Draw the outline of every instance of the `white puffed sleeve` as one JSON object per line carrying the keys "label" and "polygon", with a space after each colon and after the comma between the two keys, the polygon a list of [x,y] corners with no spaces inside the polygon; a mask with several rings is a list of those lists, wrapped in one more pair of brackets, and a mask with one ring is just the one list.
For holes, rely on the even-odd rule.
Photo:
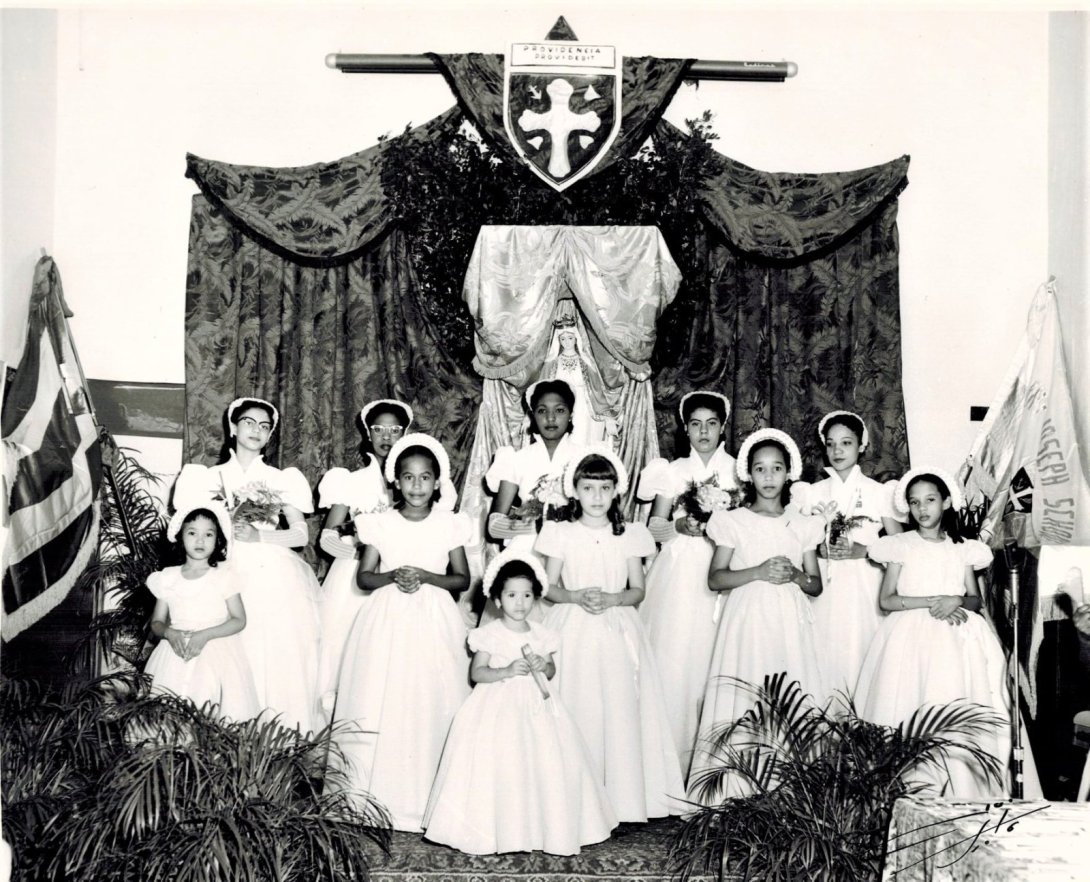
{"label": "white puffed sleeve", "polygon": [[565,531],[570,528],[570,524],[566,522],[545,521],[534,545],[534,551],[542,555],[562,559],[566,550]]}
{"label": "white puffed sleeve", "polygon": [[798,512],[804,515],[810,515],[812,512],[813,498],[812,485],[808,482],[799,480],[792,483],[789,489],[790,495],[790,501],[795,507]]}
{"label": "white puffed sleeve", "polygon": [[447,534],[447,551],[461,547],[472,546],[478,543],[477,533],[475,523],[468,514],[461,513],[451,514]]}
{"label": "white puffed sleeve", "polygon": [[218,495],[222,496],[223,488],[219,472],[201,464],[191,463],[183,467],[176,481],[173,496],[173,507],[178,510],[208,501]]}
{"label": "white puffed sleeve", "polygon": [[663,458],[654,458],[645,466],[640,475],[637,493],[637,497],[642,501],[651,502],[659,495],[673,499],[677,494],[669,462]]}
{"label": "white puffed sleeve", "polygon": [[890,563],[903,564],[907,557],[907,546],[904,538],[911,535],[902,533],[881,537],[868,547],[868,555],[874,562],[885,565]]}
{"label": "white puffed sleeve", "polygon": [[353,521],[359,541],[366,545],[377,545],[379,537],[383,534],[390,512],[373,514],[369,513],[357,515]]}
{"label": "white puffed sleeve", "polygon": [[488,625],[470,629],[467,638],[468,648],[473,652],[486,652],[493,656],[497,651],[497,637],[501,637],[494,628]]}
{"label": "white puffed sleeve", "polygon": [[811,550],[824,541],[826,521],[821,516],[794,516],[789,522],[791,530],[798,539],[804,551]]}
{"label": "white puffed sleeve", "polygon": [[974,570],[987,569],[993,562],[994,556],[992,550],[984,543],[978,540],[966,540],[961,543],[954,544],[966,566],[972,566]]}
{"label": "white puffed sleeve", "polygon": [[546,656],[560,652],[561,643],[559,632],[553,629],[535,622],[530,622],[531,645],[539,654]]}
{"label": "white puffed sleeve", "polygon": [[516,450],[510,446],[502,446],[496,452],[492,463],[485,476],[485,480],[489,489],[493,494],[498,493],[501,481],[507,481],[518,486]]}
{"label": "white puffed sleeve", "polygon": [[277,480],[277,488],[281,493],[284,503],[291,505],[306,514],[314,512],[313,499],[310,486],[305,477],[299,469],[292,467],[280,470]]}
{"label": "white puffed sleeve", "polygon": [[170,594],[173,581],[170,577],[169,570],[177,570],[177,567],[172,567],[165,571],[159,571],[151,573],[147,578],[146,584],[149,590],[156,599],[165,599]]}
{"label": "white puffed sleeve", "polygon": [[342,467],[336,467],[329,470],[322,478],[318,486],[319,502],[319,508],[327,509],[337,504],[352,507],[353,502],[352,497],[353,481],[351,472],[347,469]]}
{"label": "white puffed sleeve", "polygon": [[706,536],[717,546],[722,546],[737,549],[741,543],[741,536],[735,510],[713,512],[706,526]]}
{"label": "white puffed sleeve", "polygon": [[625,524],[625,531],[620,538],[624,539],[625,556],[645,558],[655,553],[656,549],[655,541],[647,527],[643,524],[630,522]]}

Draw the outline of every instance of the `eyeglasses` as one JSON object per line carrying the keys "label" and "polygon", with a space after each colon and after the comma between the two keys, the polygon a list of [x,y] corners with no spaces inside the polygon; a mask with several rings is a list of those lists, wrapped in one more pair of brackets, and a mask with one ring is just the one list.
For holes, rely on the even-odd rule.
{"label": "eyeglasses", "polygon": [[404,428],[400,426],[371,425],[368,428],[371,433],[383,437],[398,438],[404,433]]}
{"label": "eyeglasses", "polygon": [[272,428],[272,423],[265,421],[258,421],[249,417],[241,417],[237,422],[238,426],[249,430],[258,429],[267,432],[271,432]]}

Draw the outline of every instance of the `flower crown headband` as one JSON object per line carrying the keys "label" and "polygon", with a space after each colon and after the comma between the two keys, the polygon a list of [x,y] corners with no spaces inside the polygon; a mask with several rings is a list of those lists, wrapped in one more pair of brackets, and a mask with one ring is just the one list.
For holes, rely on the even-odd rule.
{"label": "flower crown headband", "polygon": [[580,455],[570,460],[564,470],[563,487],[565,495],[571,499],[575,499],[574,475],[577,468],[588,456],[595,455],[603,457],[612,464],[617,474],[616,490],[618,495],[622,495],[628,490],[628,472],[620,458],[609,448],[596,445],[592,445],[583,449]]}
{"label": "flower crown headband", "polygon": [[916,478],[923,475],[931,475],[938,478],[945,484],[950,496],[952,507],[956,511],[965,507],[964,495],[962,489],[955,478],[947,470],[936,468],[913,468],[908,471],[897,483],[894,493],[894,504],[897,510],[904,514],[908,513],[907,493],[908,485]]}
{"label": "flower crown headband", "polygon": [[226,555],[230,557],[233,541],[233,528],[231,518],[226,508],[221,502],[210,500],[201,494],[195,494],[184,497],[181,501],[175,498],[174,502],[176,509],[168,524],[167,531],[167,538],[169,542],[175,542],[186,517],[194,511],[200,509],[205,509],[211,512],[215,517],[226,541]]}
{"label": "flower crown headband", "polygon": [[501,568],[506,564],[513,561],[521,561],[527,564],[538,579],[542,587],[542,597],[548,593],[548,577],[544,567],[540,560],[531,553],[520,552],[509,548],[497,555],[491,562],[485,570],[482,581],[483,593],[487,598],[490,594],[491,588]]}
{"label": "flower crown headband", "polygon": [[269,401],[259,398],[250,396],[235,399],[228,405],[226,413],[232,437],[236,434],[236,425],[233,418],[235,412],[243,403],[251,403],[264,405],[270,409],[272,414],[272,427],[270,431],[275,431],[279,421],[279,413],[276,407]]}
{"label": "flower crown headband", "polygon": [[869,442],[869,434],[865,423],[859,415],[853,412],[844,410],[835,410],[824,415],[818,425],[818,435],[823,444],[825,443],[825,428],[829,421],[838,416],[849,416],[859,421],[862,427],[862,435],[860,439],[859,451],[863,452],[867,449]]}
{"label": "flower crown headband", "polygon": [[399,400],[393,399],[378,399],[370,402],[361,409],[359,416],[364,427],[368,426],[369,413],[376,407],[380,405],[388,405],[401,409],[407,418],[405,429],[412,425],[414,418],[414,414],[411,406]]}
{"label": "flower crown headband", "polygon": [[731,412],[731,405],[729,400],[726,396],[714,391],[700,389],[692,391],[684,395],[681,400],[678,409],[678,414],[683,422],[685,419],[684,414],[685,404],[691,397],[699,395],[712,397],[720,399],[723,403],[725,411],[724,420],[729,419]]}
{"label": "flower crown headband", "polygon": [[399,456],[409,447],[424,447],[434,455],[438,463],[440,473],[437,477],[440,495],[434,507],[442,511],[452,511],[457,501],[457,492],[449,476],[450,472],[449,456],[440,442],[428,434],[418,432],[404,435],[393,445],[386,459],[384,474],[388,483],[393,484],[396,480],[396,467]]}
{"label": "flower crown headband", "polygon": [[768,440],[778,441],[786,449],[788,456],[788,480],[797,481],[801,476],[802,468],[801,457],[798,447],[791,437],[781,430],[766,428],[754,432],[747,437],[739,450],[736,465],[736,472],[739,480],[751,483],[752,479],[749,468],[749,456],[752,449],[761,442]]}

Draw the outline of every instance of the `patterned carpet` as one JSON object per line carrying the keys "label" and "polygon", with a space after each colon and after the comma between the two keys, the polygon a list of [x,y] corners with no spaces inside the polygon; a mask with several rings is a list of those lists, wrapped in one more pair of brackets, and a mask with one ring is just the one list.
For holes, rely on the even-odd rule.
{"label": "patterned carpet", "polygon": [[590,878],[602,882],[629,882],[636,879],[645,882],[668,882],[671,878],[668,861],[669,843],[678,822],[674,819],[659,819],[646,824],[621,824],[608,841],[584,848],[579,855],[562,857],[535,852],[482,856],[464,854],[453,849],[427,842],[418,834],[394,833],[389,860],[383,863],[381,857],[376,861],[372,878],[376,882],[490,882],[494,880],[525,880],[529,882],[581,882]]}

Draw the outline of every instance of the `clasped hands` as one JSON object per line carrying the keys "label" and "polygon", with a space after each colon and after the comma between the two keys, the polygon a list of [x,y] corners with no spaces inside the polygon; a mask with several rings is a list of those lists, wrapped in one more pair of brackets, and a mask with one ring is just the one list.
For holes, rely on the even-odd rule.
{"label": "clasped hands", "polygon": [[392,577],[399,590],[405,593],[415,593],[420,587],[424,580],[424,571],[416,567],[410,566],[402,566],[392,571]]}
{"label": "clasped hands", "polygon": [[968,621],[968,613],[963,609],[961,597],[953,595],[938,595],[929,598],[930,602],[928,609],[930,615],[936,619],[948,622],[951,626],[958,626]]}
{"label": "clasped hands", "polygon": [[705,535],[705,524],[691,516],[688,515],[677,518],[674,522],[676,532],[680,535],[684,535],[692,537],[700,537]]}
{"label": "clasped hands", "polygon": [[208,641],[208,637],[201,631],[193,632],[171,628],[166,631],[165,636],[176,655],[186,661],[196,658],[201,652]]}
{"label": "clasped hands", "polygon": [[757,579],[774,584],[784,584],[795,581],[797,575],[802,572],[785,556],[776,556],[768,559],[757,567]]}
{"label": "clasped hands", "polygon": [[505,669],[511,677],[528,675],[532,672],[545,673],[547,666],[547,661],[541,656],[531,652],[527,657],[517,659],[507,666]]}
{"label": "clasped hands", "polygon": [[574,598],[574,602],[581,606],[586,612],[597,615],[615,606],[619,603],[621,595],[617,593],[603,592],[600,587],[591,587],[585,589],[570,591]]}

